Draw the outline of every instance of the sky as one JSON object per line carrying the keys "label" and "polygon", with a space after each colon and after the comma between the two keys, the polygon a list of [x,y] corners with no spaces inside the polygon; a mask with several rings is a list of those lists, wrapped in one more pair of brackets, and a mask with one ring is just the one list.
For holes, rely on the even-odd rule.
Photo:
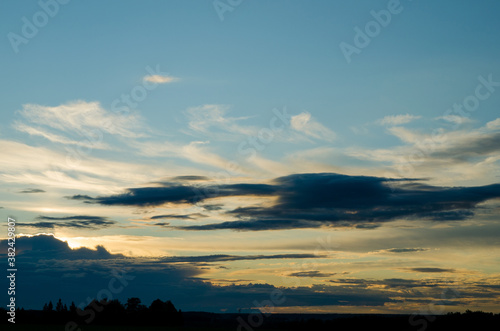
{"label": "sky", "polygon": [[7,262],[8,216],[16,220],[17,303],[22,307],[40,309],[48,300],[85,304],[89,298],[106,296],[122,300],[137,296],[147,305],[157,298],[171,301],[179,309],[218,312],[254,311],[271,302],[274,312],[349,313],[406,313],[478,310],[498,312],[500,292],[500,219],[500,83],[499,2],[409,0],[371,1],[246,1],[242,0],[158,1],[112,1],[45,0],[0,2],[0,151],[1,258]]}

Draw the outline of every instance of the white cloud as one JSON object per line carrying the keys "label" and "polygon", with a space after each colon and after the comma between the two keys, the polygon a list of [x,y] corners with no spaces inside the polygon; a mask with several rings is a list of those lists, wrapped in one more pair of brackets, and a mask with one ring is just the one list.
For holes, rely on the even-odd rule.
{"label": "white cloud", "polygon": [[303,133],[309,136],[314,138],[328,141],[332,141],[336,138],[336,134],[332,131],[324,126],[320,123],[313,119],[309,112],[303,112],[299,114],[291,117],[291,127],[295,130]]}
{"label": "white cloud", "polygon": [[382,125],[398,125],[405,124],[417,119],[421,118],[421,116],[417,116],[408,114],[403,114],[405,115],[394,115],[386,116],[383,118],[376,121],[377,124]]}
{"label": "white cloud", "polygon": [[[231,165],[232,163],[231,161],[209,151],[202,147],[203,145],[208,144],[208,142],[194,141],[189,144],[182,147],[181,156],[193,162],[210,166],[225,170],[232,169]],[[240,165],[238,168],[238,173],[242,173],[246,172]],[[230,171],[231,174],[234,171]]]}
{"label": "white cloud", "polygon": [[500,140],[500,119],[488,123],[482,127],[474,129],[447,131],[443,129],[435,130],[432,134],[400,127],[391,127],[388,131],[401,140],[404,144],[390,148],[371,149],[363,148],[351,148],[346,150],[346,154],[359,159],[383,164],[394,176],[403,177],[433,178],[435,183],[447,185],[466,185],[482,183],[491,183],[493,174],[498,173],[498,162],[500,158],[500,149],[498,148]]}
{"label": "white cloud", "polygon": [[388,128],[388,132],[397,137],[402,141],[408,143],[417,144],[421,141],[422,141],[426,138],[425,135],[420,134],[420,133],[408,129],[403,127],[393,126],[395,127]]}
{"label": "white cloud", "polygon": [[75,132],[81,136],[89,138],[102,135],[103,132],[124,137],[141,137],[145,135],[136,131],[144,130],[141,118],[135,114],[120,114],[110,112],[102,108],[99,102],[74,101],[69,103],[53,107],[34,104],[30,104],[24,105],[22,110],[18,112],[28,121],[33,124],[41,125],[62,131],[68,134],[74,134]]}
{"label": "white cloud", "polygon": [[468,123],[472,122],[472,120],[466,117],[454,115],[448,115],[444,116],[436,118],[436,119],[440,119],[456,124],[461,124]]}
{"label": "white cloud", "polygon": [[486,124],[486,127],[491,130],[498,129],[500,129],[500,118],[496,118],[498,119],[491,121]]}
{"label": "white cloud", "polygon": [[[237,121],[248,119],[248,117],[243,117],[237,118],[225,116],[229,109],[229,106],[225,105],[207,104],[202,106],[187,108],[187,114],[189,118],[189,128],[194,131],[212,136],[216,136],[223,139],[229,139],[234,138],[234,134],[241,135],[256,135],[258,131],[256,127],[248,126],[244,126],[237,124]],[[228,135],[229,132],[232,135]],[[214,130],[215,128],[218,132]]]}
{"label": "white cloud", "polygon": [[14,124],[14,128],[19,131],[27,133],[33,136],[39,136],[44,138],[52,142],[70,145],[83,146],[81,147],[96,149],[109,150],[110,146],[102,142],[97,141],[91,142],[88,140],[84,140],[80,141],[68,139],[66,137],[51,133],[39,128],[37,128],[17,122]]}
{"label": "white cloud", "polygon": [[64,152],[54,151],[44,147],[31,146],[23,143],[6,140],[0,140],[0,148],[6,157],[0,159],[0,181],[40,187],[49,187],[106,193],[115,192],[122,188],[150,181],[153,178],[158,178],[174,174],[181,174],[185,171],[183,167],[168,164],[164,168],[153,165],[147,165],[130,162],[120,162],[107,159],[92,157],[87,155],[79,156],[76,150]]}
{"label": "white cloud", "polygon": [[[237,168],[233,167],[233,162],[211,151],[205,146],[210,143],[207,141],[193,141],[187,144],[174,143],[166,141],[163,142],[147,141],[145,142],[134,142],[130,145],[135,148],[139,154],[149,157],[154,157],[175,158],[185,160],[206,166],[207,165],[224,170],[228,173],[233,174],[237,173],[246,174],[254,172],[240,164]],[[199,173],[199,169],[185,167],[186,172]]]}
{"label": "white cloud", "polygon": [[290,173],[327,172],[333,172],[347,174],[350,168],[344,168],[337,165],[331,161],[341,157],[341,151],[331,147],[317,147],[315,148],[295,151],[285,156],[283,163],[286,164],[290,170],[291,169]]}
{"label": "white cloud", "polygon": [[282,176],[286,174],[292,174],[295,170],[289,163],[276,161],[268,159],[258,155],[248,159],[249,164],[260,169],[263,174],[275,176]]}
{"label": "white cloud", "polygon": [[[230,107],[226,105],[210,104],[206,104],[201,106],[188,108],[186,114],[189,120],[188,126],[189,130],[181,130],[181,132],[192,135],[198,135],[202,134],[203,138],[208,138],[219,141],[233,141],[238,140],[243,141],[251,137],[258,137],[262,134],[263,130],[270,130],[274,131],[273,142],[288,143],[307,142],[311,142],[310,137],[322,140],[331,141],[335,139],[335,133],[313,119],[309,113],[305,112],[290,118],[290,124],[287,120],[282,130],[275,131],[272,125],[283,126],[282,119],[273,114],[264,126],[245,125],[238,123],[251,117],[231,117],[227,116]],[[278,119],[278,125],[274,122]]]}
{"label": "white cloud", "polygon": [[148,75],[144,77],[143,76],[143,80],[149,82],[158,84],[162,84],[175,82],[181,80],[177,77],[164,75]]}

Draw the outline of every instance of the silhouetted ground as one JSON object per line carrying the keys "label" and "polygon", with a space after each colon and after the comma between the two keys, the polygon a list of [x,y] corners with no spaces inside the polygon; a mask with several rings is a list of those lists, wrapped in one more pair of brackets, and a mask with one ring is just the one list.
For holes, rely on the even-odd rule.
{"label": "silhouetted ground", "polygon": [[[329,330],[350,330],[388,330],[403,331],[407,330],[418,331],[451,330],[455,331],[468,330],[493,330],[497,331],[500,324],[500,316],[487,313],[473,312],[462,314],[457,313],[453,314],[436,316],[414,316],[410,321],[411,315],[308,315],[278,314],[265,316],[261,324],[257,326],[260,319],[254,319],[253,325],[242,323],[238,318],[248,321],[249,314],[227,314],[193,313],[183,313],[184,326],[172,327],[165,326],[125,325],[118,320],[114,321],[117,325],[94,325],[80,324],[76,327],[84,331],[102,331],[106,330],[113,331],[156,331],[160,330],[183,331],[195,331],[258,330],[263,331],[278,330]],[[10,324],[8,329],[19,330],[33,330],[42,331],[65,330],[65,323],[33,324],[36,320],[29,318],[25,320],[17,319],[15,326]],[[38,316],[41,311],[26,311],[24,315],[18,317],[27,318],[34,314]]]}
{"label": "silhouetted ground", "polygon": [[382,330],[387,331],[460,331],[465,330],[498,331],[500,324],[500,314],[467,311],[466,313],[449,313],[445,315],[395,315],[355,314],[264,314],[258,312],[251,314],[220,314],[201,312],[179,312],[170,301],[155,300],[149,307],[143,306],[138,298],[130,298],[124,306],[119,301],[93,301],[83,310],[78,309],[72,304],[69,309],[59,301],[54,311],[52,303],[46,304],[43,310],[16,310],[16,324],[9,323],[7,319],[8,315],[5,309],[0,309],[0,314],[5,317],[0,321],[0,330],[6,329],[19,330],[32,330],[43,331],[47,330],[84,331],[118,330],[123,331],[157,331],[162,330],[181,331],[252,331],[256,330],[263,331],[292,331],[296,330],[321,331],[367,330],[374,331]]}

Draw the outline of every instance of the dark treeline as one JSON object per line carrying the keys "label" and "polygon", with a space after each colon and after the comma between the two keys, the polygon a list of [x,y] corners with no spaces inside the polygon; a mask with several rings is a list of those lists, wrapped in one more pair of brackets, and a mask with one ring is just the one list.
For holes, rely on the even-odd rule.
{"label": "dark treeline", "polygon": [[469,331],[473,330],[490,331],[495,331],[499,330],[500,320],[500,314],[487,313],[480,311],[474,312],[469,310],[464,313],[455,312],[442,315],[352,315],[342,315],[328,319],[315,317],[286,322],[270,318],[265,325],[268,329],[291,330],[308,330],[321,331],[344,330],[396,331]]}
{"label": "dark treeline", "polygon": [[[122,325],[181,326],[183,323],[182,312],[177,310],[171,301],[163,301],[159,299],[153,301],[149,307],[142,304],[140,298],[129,298],[124,305],[118,300],[111,300],[103,299],[99,301],[95,299],[90,302],[87,306],[81,309],[72,302],[69,306],[60,299],[55,304],[50,301],[44,305],[42,310],[28,310],[20,309],[16,311],[16,324],[37,324],[68,325],[68,330],[73,328],[70,326],[84,325]],[[0,311],[1,315],[7,316],[5,309],[1,308]],[[7,319],[2,319],[2,323],[7,322]]]}
{"label": "dark treeline", "polygon": [[207,328],[216,328],[221,330],[256,331],[260,330],[299,331],[309,330],[314,331],[346,331],[359,330],[382,331],[467,331],[475,330],[488,331],[497,331],[500,324],[500,314],[487,313],[479,311],[474,312],[469,310],[464,313],[450,313],[442,315],[418,315],[396,314],[265,314],[254,313],[250,314],[222,314],[195,312],[188,312],[184,313],[185,326],[194,327],[200,330]]}
{"label": "dark treeline", "polygon": [[[149,307],[142,304],[139,298],[129,298],[124,305],[117,300],[110,300],[92,301],[83,309],[79,309],[72,303],[68,306],[59,301],[54,304],[50,302],[44,305],[43,310],[17,310],[16,315],[16,324],[27,324],[64,325],[67,330],[78,330],[78,326],[90,325],[137,326],[162,326],[167,328],[177,326],[182,326],[195,329],[214,328],[225,330],[255,331],[260,329],[293,331],[298,330],[330,331],[334,330],[409,331],[459,331],[466,330],[497,331],[500,324],[500,314],[489,313],[478,311],[474,312],[469,310],[464,313],[450,313],[443,315],[423,315],[345,314],[262,314],[258,312],[250,314],[189,312],[185,313],[178,311],[170,301],[155,300]],[[5,309],[0,308],[0,313],[5,316]],[[3,318],[0,324],[8,322]]]}

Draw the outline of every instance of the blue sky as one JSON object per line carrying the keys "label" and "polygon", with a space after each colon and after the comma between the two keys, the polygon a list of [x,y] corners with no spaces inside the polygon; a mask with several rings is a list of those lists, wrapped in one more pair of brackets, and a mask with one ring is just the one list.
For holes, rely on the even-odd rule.
{"label": "blue sky", "polygon": [[[172,279],[203,281],[217,304],[197,308],[217,311],[251,307],[253,289],[244,288],[245,283],[284,287],[298,278],[306,296],[318,286],[338,294],[353,293],[352,304],[326,304],[331,298],[300,302],[300,296],[279,308],[283,311],[297,311],[300,305],[313,312],[413,312],[440,296],[429,287],[423,305],[411,294],[402,305],[400,292],[367,293],[375,287],[399,289],[391,279],[405,279],[408,287],[421,278],[441,288],[446,281],[464,285],[466,294],[448,309],[495,309],[492,300],[478,300],[480,285],[496,285],[499,255],[490,233],[498,233],[499,131],[500,77],[497,2],[411,1],[242,1],[221,12],[226,1],[74,1],[50,7],[54,15],[48,16],[38,1],[1,2],[1,78],[0,144],[3,154],[0,170],[0,214],[18,219],[18,232],[28,246],[40,232],[54,234],[40,245],[57,245],[61,255],[79,262],[78,248],[102,245],[116,265],[122,265],[124,256],[134,260],[130,272],[146,268],[144,258],[160,264],[163,256],[269,256],[208,262],[208,272],[199,262],[167,262],[179,270]],[[346,58],[341,44],[356,46],[358,28],[371,36],[368,44]],[[153,301],[152,293],[138,286],[122,294],[124,298],[134,295]],[[46,16],[35,36],[26,36],[26,25]],[[25,305],[38,306],[56,293],[39,293]],[[239,297],[244,292],[250,303],[225,304],[221,298]],[[93,291],[94,275],[91,270],[80,270],[89,283],[82,291]],[[26,263],[37,269],[38,254],[26,252]],[[149,269],[152,285],[162,271]],[[311,258],[321,240],[331,242]],[[365,295],[379,298],[371,305],[359,298]],[[61,265],[59,272],[67,274],[72,265]],[[464,253],[458,252],[464,240],[470,244]],[[309,273],[293,276],[292,267]],[[376,16],[385,17],[387,24],[376,23]],[[365,31],[370,26],[379,26],[376,32]],[[67,240],[69,247],[53,244]],[[196,309],[184,302],[183,310]],[[75,290],[74,297],[88,295]]]}

